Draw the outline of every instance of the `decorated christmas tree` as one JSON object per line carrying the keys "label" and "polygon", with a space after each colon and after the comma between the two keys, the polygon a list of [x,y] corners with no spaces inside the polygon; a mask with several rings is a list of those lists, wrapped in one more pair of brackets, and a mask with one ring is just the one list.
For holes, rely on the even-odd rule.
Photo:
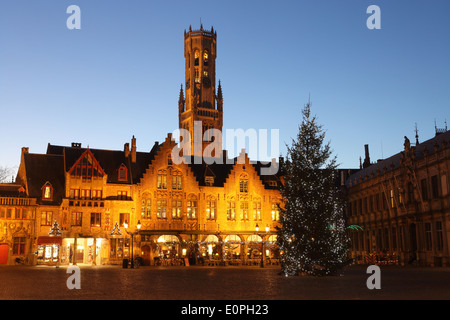
{"label": "decorated christmas tree", "polygon": [[325,134],[315,117],[311,117],[311,107],[309,102],[302,111],[303,120],[299,128],[297,139],[292,141],[292,145],[287,147],[287,155],[284,167],[285,182],[280,189],[285,202],[280,208],[280,218],[281,226],[278,230],[278,244],[282,253],[282,272],[285,276],[303,274],[320,275],[333,274],[344,266],[347,256],[347,239],[343,217],[344,199],[340,190],[336,185],[337,171],[336,157],[332,157],[330,143],[324,143]]}
{"label": "decorated christmas tree", "polygon": [[59,225],[56,220],[55,220],[53,224],[49,233],[48,234],[52,236],[61,236],[62,234],[60,230]]}

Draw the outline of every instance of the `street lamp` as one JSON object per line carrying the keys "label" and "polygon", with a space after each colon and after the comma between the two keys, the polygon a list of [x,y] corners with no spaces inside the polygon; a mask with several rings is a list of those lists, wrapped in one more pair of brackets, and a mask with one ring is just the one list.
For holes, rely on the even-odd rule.
{"label": "street lamp", "polygon": [[[264,242],[263,240],[264,234],[261,234],[262,243],[261,254],[261,258],[260,267],[263,268],[264,268]],[[265,230],[267,235],[270,229],[268,225],[266,225]],[[259,226],[257,223],[255,229],[256,231],[256,233],[258,236]]]}
{"label": "street lamp", "polygon": [[131,268],[134,268],[134,254],[133,249],[134,235],[140,234],[139,233],[141,226],[140,220],[138,220],[138,222],[136,226],[137,230],[138,231],[132,232],[130,232],[127,230],[129,225],[127,221],[124,222],[124,226],[125,230],[131,237]]}

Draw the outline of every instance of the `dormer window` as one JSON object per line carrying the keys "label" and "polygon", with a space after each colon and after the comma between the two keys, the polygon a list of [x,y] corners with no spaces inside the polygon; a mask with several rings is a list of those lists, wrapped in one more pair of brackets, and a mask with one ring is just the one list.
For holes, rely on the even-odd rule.
{"label": "dormer window", "polygon": [[205,179],[205,185],[208,186],[213,186],[214,184],[214,177],[212,176],[206,176]]}
{"label": "dormer window", "polygon": [[47,200],[52,200],[53,198],[53,188],[49,182],[48,182],[43,186],[42,191],[42,199]]}
{"label": "dormer window", "polygon": [[118,180],[121,181],[127,181],[127,169],[125,165],[123,164],[122,164],[119,169],[118,174]]}

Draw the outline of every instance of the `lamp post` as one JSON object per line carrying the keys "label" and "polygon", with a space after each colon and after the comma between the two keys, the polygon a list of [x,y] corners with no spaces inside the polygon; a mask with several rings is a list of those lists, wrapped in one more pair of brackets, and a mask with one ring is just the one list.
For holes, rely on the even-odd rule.
{"label": "lamp post", "polygon": [[139,220],[136,226],[137,230],[138,231],[133,232],[130,232],[127,230],[129,225],[127,221],[124,222],[124,227],[126,231],[131,237],[131,268],[134,268],[134,256],[133,247],[134,235],[140,234],[139,233],[141,226],[141,224]]}
{"label": "lamp post", "polygon": [[[261,251],[261,258],[260,267],[263,268],[264,268],[264,242],[263,240],[264,234],[262,234],[260,235],[262,240],[261,246],[262,244]],[[258,232],[259,232],[259,226],[257,223],[255,229],[256,230],[256,234],[259,235]],[[267,224],[265,228],[266,234],[267,235],[268,233],[270,228]]]}

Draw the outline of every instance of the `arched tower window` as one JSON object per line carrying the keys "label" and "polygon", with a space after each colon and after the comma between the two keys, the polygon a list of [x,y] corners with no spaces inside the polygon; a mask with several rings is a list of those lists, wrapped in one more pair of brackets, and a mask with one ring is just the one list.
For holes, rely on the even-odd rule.
{"label": "arched tower window", "polygon": [[207,51],[206,50],[203,54],[203,62],[204,66],[208,66],[209,55]]}
{"label": "arched tower window", "polygon": [[199,52],[197,51],[195,51],[194,56],[194,66],[198,66],[199,64]]}

